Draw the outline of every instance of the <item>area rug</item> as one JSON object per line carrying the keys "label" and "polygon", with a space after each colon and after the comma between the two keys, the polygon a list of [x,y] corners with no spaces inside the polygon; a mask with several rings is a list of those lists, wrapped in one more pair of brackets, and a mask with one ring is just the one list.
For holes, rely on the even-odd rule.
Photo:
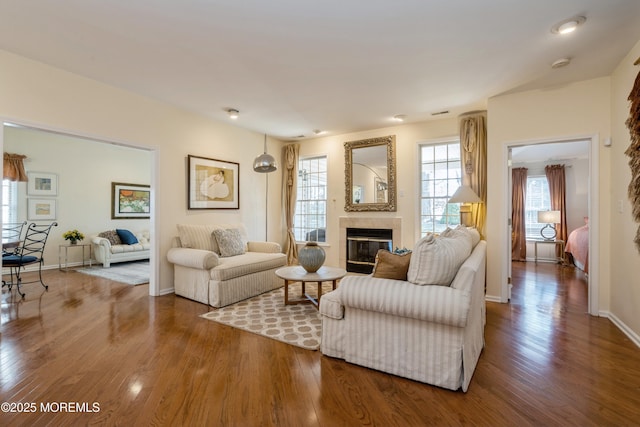
{"label": "area rug", "polygon": [[78,269],[75,271],[85,274],[99,277],[131,285],[137,285],[149,283],[150,271],[150,265],[148,260],[144,261],[136,261],[112,264],[109,268],[103,268],[101,265]]}
{"label": "area rug", "polygon": [[[201,315],[203,318],[257,334],[292,345],[311,350],[319,350],[321,337],[321,318],[317,309],[311,303],[284,305],[284,287],[283,287],[222,308]],[[300,284],[296,283],[289,286],[289,296],[290,300],[299,298],[301,294]],[[317,285],[307,283],[306,288],[308,294],[315,296]],[[331,291],[331,283],[325,283],[323,287],[323,294]]]}

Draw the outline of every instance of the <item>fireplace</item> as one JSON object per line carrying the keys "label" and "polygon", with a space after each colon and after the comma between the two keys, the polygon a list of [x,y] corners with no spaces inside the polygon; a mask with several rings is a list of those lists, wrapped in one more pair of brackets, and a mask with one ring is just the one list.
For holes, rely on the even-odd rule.
{"label": "fireplace", "polygon": [[351,272],[369,274],[373,271],[373,267],[375,263],[375,257],[379,249],[392,250],[392,245],[393,229],[376,229],[354,228],[346,228],[346,253],[347,257],[346,264],[346,271]]}

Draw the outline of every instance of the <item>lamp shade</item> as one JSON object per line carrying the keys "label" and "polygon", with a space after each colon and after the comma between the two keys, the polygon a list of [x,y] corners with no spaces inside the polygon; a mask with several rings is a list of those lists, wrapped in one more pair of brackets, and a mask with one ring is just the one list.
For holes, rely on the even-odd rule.
{"label": "lamp shade", "polygon": [[266,151],[266,133],[264,139],[264,153],[255,158],[253,165],[253,168],[255,172],[263,173],[267,173],[272,172],[277,170],[277,165],[275,160],[273,156],[269,155]]}
{"label": "lamp shade", "polygon": [[263,153],[257,157],[254,161],[253,167],[254,171],[262,173],[274,172],[277,168],[275,160],[272,156],[267,153]]}
{"label": "lamp shade", "polygon": [[561,222],[561,216],[559,210],[550,210],[546,211],[538,211],[538,223],[552,224],[556,224]]}
{"label": "lamp shade", "polygon": [[468,186],[462,185],[457,189],[453,195],[449,200],[448,203],[482,203],[482,201],[476,193]]}

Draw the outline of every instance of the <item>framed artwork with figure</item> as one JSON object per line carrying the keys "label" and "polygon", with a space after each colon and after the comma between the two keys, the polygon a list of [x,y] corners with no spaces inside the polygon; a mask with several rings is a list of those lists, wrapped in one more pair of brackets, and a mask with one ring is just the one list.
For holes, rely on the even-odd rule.
{"label": "framed artwork with figure", "polygon": [[190,155],[188,155],[188,209],[239,209],[239,163]]}

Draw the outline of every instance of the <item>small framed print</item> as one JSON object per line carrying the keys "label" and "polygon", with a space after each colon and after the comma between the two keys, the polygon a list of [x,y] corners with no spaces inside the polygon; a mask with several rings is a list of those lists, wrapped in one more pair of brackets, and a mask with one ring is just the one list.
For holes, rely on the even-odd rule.
{"label": "small framed print", "polygon": [[129,184],[125,183],[112,182],[112,188],[111,219],[146,219],[150,218],[150,185]]}
{"label": "small framed print", "polygon": [[28,172],[27,194],[30,196],[56,196],[58,192],[58,177],[56,173],[36,172]]}
{"label": "small framed print", "polygon": [[28,201],[27,213],[28,219],[36,221],[41,220],[56,220],[56,199],[39,199],[29,198]]}
{"label": "small framed print", "polygon": [[188,155],[188,209],[239,209],[239,163]]}

